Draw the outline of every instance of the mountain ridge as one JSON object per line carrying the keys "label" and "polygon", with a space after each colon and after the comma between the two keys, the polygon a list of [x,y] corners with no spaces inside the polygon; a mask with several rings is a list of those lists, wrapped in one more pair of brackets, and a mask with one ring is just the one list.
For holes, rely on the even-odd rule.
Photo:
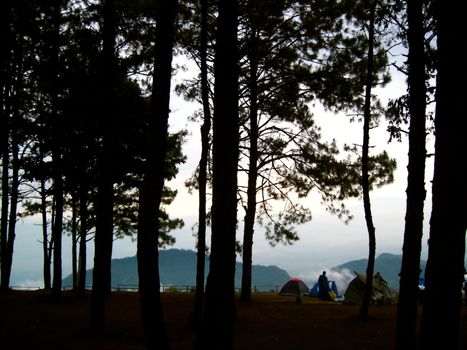
{"label": "mountain ridge", "polygon": [[[196,286],[196,253],[192,250],[171,248],[159,251],[159,264],[161,285],[169,286]],[[265,291],[280,287],[292,277],[286,270],[274,265],[252,265],[252,288]],[[112,287],[127,285],[138,286],[137,261],[136,256],[112,259]],[[399,274],[402,262],[402,255],[387,253],[381,253],[375,260],[375,274],[378,270],[391,288],[399,289]],[[362,272],[366,272],[367,258],[349,261],[331,268],[333,272],[345,274],[343,270]],[[241,288],[242,262],[236,262],[235,288]],[[88,269],[86,276],[86,285],[92,285],[92,269]],[[66,288],[72,285],[72,276],[70,275],[63,279],[63,284]],[[420,261],[421,271],[420,277],[424,277],[426,263],[425,259]],[[209,256],[205,257],[205,277],[207,277],[209,266]],[[350,275],[347,271],[347,277],[343,283],[348,284]],[[308,281],[311,287],[315,281]]]}
{"label": "mountain ridge", "polygon": [[[196,252],[189,250],[173,248],[159,251],[159,266],[160,280],[162,285],[171,286],[194,286],[196,283]],[[253,265],[252,270],[252,288],[263,289],[269,290],[275,286],[281,286],[291,278],[287,271],[274,265]],[[138,285],[137,260],[135,256],[116,259],[112,259],[111,274],[112,272],[112,287],[116,288],[120,285]],[[239,289],[241,285],[242,263],[236,261],[235,287]],[[86,285],[92,285],[92,269],[88,269],[86,275]],[[63,279],[63,286],[72,286],[72,276],[70,275]],[[209,268],[209,256],[205,257],[205,281],[207,276]]]}
{"label": "mountain ridge", "polygon": [[[402,263],[402,255],[398,255],[389,253],[381,253],[375,260],[375,269],[374,267],[375,274],[378,270],[384,279],[386,280],[391,288],[399,289],[399,275]],[[366,270],[368,259],[364,258],[365,259],[352,260],[334,267],[331,270],[335,271],[350,270],[350,271],[365,272]],[[423,278],[426,265],[426,260],[420,260],[420,278]]]}

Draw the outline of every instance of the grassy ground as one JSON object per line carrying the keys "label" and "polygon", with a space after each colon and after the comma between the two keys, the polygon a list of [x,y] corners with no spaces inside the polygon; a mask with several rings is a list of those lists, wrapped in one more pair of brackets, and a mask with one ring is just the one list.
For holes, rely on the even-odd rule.
{"label": "grassy ground", "polygon": [[[364,322],[357,318],[358,306],[319,301],[315,298],[305,297],[302,304],[297,304],[293,298],[282,297],[275,294],[255,294],[251,303],[246,304],[238,303],[238,317],[235,330],[235,349],[255,350],[334,349],[374,349],[382,350],[394,348],[394,339],[396,306],[375,306],[370,308],[370,318]],[[106,334],[97,336],[88,331],[87,325],[89,310],[89,296],[81,297],[71,292],[66,292],[60,300],[54,301],[42,292],[15,292],[0,295],[0,316],[2,323],[0,327],[0,348],[5,350],[24,349],[72,350],[76,349],[97,350],[117,349],[121,350],[134,349],[144,349],[139,311],[138,295],[134,293],[114,293],[107,301],[108,321]],[[195,335],[185,327],[193,302],[193,295],[185,293],[167,293],[162,296],[167,327],[174,350],[192,349]],[[467,307],[463,307],[461,343],[458,349],[465,349],[467,344]]]}

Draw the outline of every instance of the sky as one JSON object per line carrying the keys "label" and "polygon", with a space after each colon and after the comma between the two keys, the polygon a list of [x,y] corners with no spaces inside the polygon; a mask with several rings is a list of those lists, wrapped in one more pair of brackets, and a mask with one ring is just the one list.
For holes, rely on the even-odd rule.
{"label": "sky", "polygon": [[[296,228],[301,239],[291,246],[280,246],[272,247],[264,240],[264,229],[256,226],[253,250],[253,263],[265,265],[275,264],[287,270],[290,275],[307,278],[317,277],[321,271],[351,260],[366,258],[368,254],[368,235],[364,218],[363,203],[359,198],[346,201],[346,205],[354,216],[353,220],[347,225],[323,209],[315,192],[304,201],[312,211],[313,221]],[[402,254],[407,177],[407,163],[408,145],[407,138],[403,138],[403,142],[394,141],[388,144],[387,121],[382,117],[380,126],[370,131],[371,154],[376,154],[386,149],[390,157],[397,159],[397,166],[394,183],[372,191],[370,195],[377,238],[377,255],[384,253]],[[321,127],[322,139],[329,141],[335,138],[339,145],[348,144],[362,144],[362,123],[356,122],[350,123],[347,115],[328,112],[317,104],[312,110],[317,124]],[[186,217],[187,224],[178,237],[176,246],[193,249],[195,242],[190,231],[191,223],[196,222],[196,218],[192,216],[197,207],[197,193],[191,195],[181,189],[179,194],[170,209],[171,214]],[[198,128],[195,128],[185,147],[193,157],[189,158],[187,163],[180,168],[180,174],[170,185],[182,189],[182,182],[191,175],[198,162],[200,152]],[[393,81],[386,86],[374,91],[384,103],[390,98],[398,97],[406,91],[405,77],[393,70]],[[430,183],[432,176],[433,158],[428,158],[426,169],[427,198],[425,204],[425,225],[422,256],[426,259],[427,253],[426,239],[429,231],[428,222],[431,210],[431,192]],[[431,150],[433,146],[433,139],[429,135],[426,149]],[[242,240],[242,227],[240,223],[237,240]],[[173,125],[180,125],[184,121],[172,120]],[[239,220],[245,214],[239,211]]]}
{"label": "sky", "polygon": [[[324,210],[315,192],[303,201],[312,210],[312,222],[296,227],[301,239],[290,246],[279,245],[272,248],[264,239],[264,229],[256,226],[253,249],[253,263],[263,265],[276,265],[285,269],[291,276],[315,280],[322,271],[351,260],[368,258],[368,235],[364,218],[363,203],[360,199],[352,199],[345,202],[355,218],[347,225]],[[388,144],[389,135],[386,131],[387,124],[383,117],[381,125],[370,133],[371,152],[378,153],[384,149],[388,152],[389,156],[396,159],[398,163],[394,183],[372,191],[370,195],[372,205],[374,224],[376,228],[377,255],[383,253],[402,254],[402,248],[404,225],[408,143],[406,138],[402,143],[394,142]],[[176,239],[175,248],[195,250],[195,241],[193,228],[197,219],[197,193],[189,194],[183,183],[191,176],[199,161],[200,149],[199,125],[188,120],[197,107],[174,95],[171,101],[171,114],[170,122],[172,132],[186,127],[190,133],[183,147],[184,152],[187,156],[187,162],[180,166],[178,177],[169,183],[170,188],[178,188],[179,194],[168,210],[173,217],[183,218],[186,223],[183,229],[172,232]],[[41,274],[42,262],[40,238],[40,226],[30,219],[18,223],[12,274],[12,285],[41,286]],[[350,123],[347,115],[327,112],[319,106],[312,108],[316,122],[322,129],[323,140],[331,141],[334,137],[339,144],[362,144],[362,124],[357,122]],[[431,209],[431,196],[432,158],[428,158],[426,175],[427,193],[422,257],[426,258],[427,254],[426,240],[429,230],[428,222]],[[393,80],[386,88],[375,91],[384,102],[391,97],[399,96],[406,91],[404,78],[395,71]],[[136,255],[136,243],[129,239],[114,241],[113,258],[119,258]],[[64,277],[71,273],[71,244],[69,238],[64,237],[63,272]],[[88,243],[88,267],[92,266],[93,245]],[[237,239],[241,241],[242,227],[240,223]],[[429,137],[428,148],[432,147],[433,140]],[[243,218],[243,213],[239,211],[239,219]]]}

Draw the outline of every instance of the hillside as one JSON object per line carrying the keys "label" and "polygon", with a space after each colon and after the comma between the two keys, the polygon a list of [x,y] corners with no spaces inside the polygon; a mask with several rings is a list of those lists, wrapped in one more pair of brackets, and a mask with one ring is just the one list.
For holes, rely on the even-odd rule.
{"label": "hillside", "polygon": [[[196,277],[196,253],[191,250],[170,249],[160,251],[159,255],[161,284],[168,286],[194,286]],[[276,266],[270,266],[254,265],[252,273],[252,287],[256,286],[260,290],[265,290],[269,291],[275,287],[280,287],[292,277],[284,270]],[[116,287],[124,285],[128,285],[137,286],[138,282],[137,267],[137,261],[135,256],[125,258],[112,260],[112,286]],[[401,268],[402,256],[387,253],[383,253],[375,259],[375,270],[380,272],[391,288],[399,289],[399,273]],[[367,259],[360,259],[347,262],[332,268],[333,271],[340,272],[344,270],[365,272],[367,264]],[[242,267],[242,263],[237,262],[235,284],[236,288],[240,288],[241,284]],[[347,278],[342,281],[336,280],[340,289],[345,290],[352,277],[346,274]],[[70,274],[63,280],[63,284],[66,288],[72,285],[72,279]],[[92,286],[92,269],[87,271],[87,278],[86,285]],[[422,272],[419,277],[423,277],[426,261],[422,260],[421,263]],[[207,276],[209,264],[209,257],[206,257],[206,261],[205,276]],[[305,281],[311,287],[317,281]]]}
{"label": "hillside", "polygon": [[[402,259],[402,255],[395,255],[387,253],[383,253],[375,259],[375,272],[379,271],[383,277],[388,283],[390,287],[395,289],[399,289],[399,277],[398,275],[401,269]],[[368,259],[359,259],[361,260],[356,260],[345,263],[332,268],[332,270],[337,271],[341,271],[345,269],[352,271],[362,272],[366,272],[367,263]],[[422,271],[419,276],[423,278],[426,264],[426,260],[421,260],[420,264]]]}
{"label": "hillside", "polygon": [[[191,250],[169,249],[159,251],[160,276],[161,284],[165,285],[184,286],[194,286],[196,283],[196,253]],[[256,286],[260,289],[270,290],[275,286],[282,286],[290,277],[286,271],[276,266],[270,266],[254,265],[252,271],[252,287]],[[119,285],[138,285],[137,262],[136,256],[124,258],[112,260],[112,286],[116,287]],[[235,284],[238,289],[241,285],[242,263],[237,262]],[[87,271],[86,285],[92,285],[92,268]],[[63,281],[63,286],[72,286],[72,278],[70,274]],[[206,256],[205,273],[207,277],[209,262],[209,258]]]}

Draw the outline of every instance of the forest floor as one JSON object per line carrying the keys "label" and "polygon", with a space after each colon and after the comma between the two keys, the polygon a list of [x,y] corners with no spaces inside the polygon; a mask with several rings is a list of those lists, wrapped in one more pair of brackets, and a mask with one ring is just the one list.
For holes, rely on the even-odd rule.
{"label": "forest floor", "polygon": [[[237,303],[237,318],[235,328],[235,349],[255,350],[336,349],[369,349],[382,350],[394,348],[396,305],[378,306],[371,306],[368,319],[362,322],[358,317],[359,305],[346,305],[341,303],[320,301],[316,298],[304,297],[301,304],[296,303],[294,298],[280,296],[275,293],[254,294],[251,303]],[[138,297],[137,293],[116,292],[107,299],[107,332],[102,335],[96,335],[88,330],[89,304],[89,295],[79,296],[72,292],[64,292],[60,300],[53,300],[42,291],[14,291],[0,296],[0,348],[6,350],[22,349],[73,350],[144,349]],[[195,336],[186,326],[187,320],[192,309],[193,294],[185,293],[163,293],[162,298],[167,328],[174,350],[192,349]],[[463,306],[459,349],[467,349],[467,307]]]}

